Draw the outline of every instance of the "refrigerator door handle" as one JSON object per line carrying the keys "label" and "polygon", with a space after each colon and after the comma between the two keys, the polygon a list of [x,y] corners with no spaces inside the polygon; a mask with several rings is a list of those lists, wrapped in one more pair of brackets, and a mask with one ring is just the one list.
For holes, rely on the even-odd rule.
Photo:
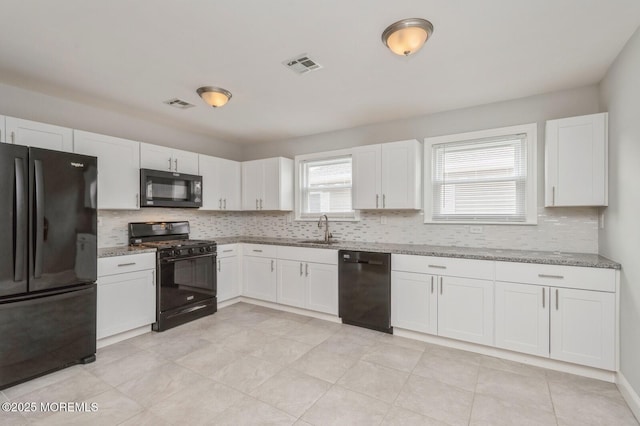
{"label": "refrigerator door handle", "polygon": [[42,274],[43,262],[44,225],[44,189],[43,168],[41,160],[34,160],[35,188],[34,187],[35,197],[35,201],[34,205],[35,209],[34,215],[35,219],[35,237],[34,250],[34,273],[33,271],[34,278],[40,278]]}
{"label": "refrigerator door handle", "polygon": [[24,165],[22,158],[14,158],[15,192],[14,206],[15,210],[14,219],[14,236],[15,240],[14,253],[14,281],[19,282],[24,280],[25,258],[24,256],[26,244],[26,228],[25,224],[26,214],[25,185]]}

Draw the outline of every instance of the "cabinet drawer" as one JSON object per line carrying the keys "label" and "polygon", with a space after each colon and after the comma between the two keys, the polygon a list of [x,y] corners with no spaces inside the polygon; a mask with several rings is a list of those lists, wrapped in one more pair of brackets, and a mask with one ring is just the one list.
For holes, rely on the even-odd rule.
{"label": "cabinet drawer", "polygon": [[235,256],[237,256],[238,252],[238,245],[236,244],[226,244],[228,245],[223,245],[217,246],[217,257],[220,258],[225,258]]}
{"label": "cabinet drawer", "polygon": [[476,260],[440,257],[394,254],[392,257],[392,270],[399,271],[419,273],[424,273],[436,275],[451,276],[490,280],[494,279],[494,262],[487,260]]}
{"label": "cabinet drawer", "polygon": [[138,254],[120,256],[116,256],[98,259],[98,264],[97,273],[99,277],[104,276],[151,269],[156,269],[156,253],[142,253]]}
{"label": "cabinet drawer", "polygon": [[302,262],[310,262],[337,265],[338,263],[338,255],[337,250],[317,248],[306,248],[286,246],[277,246],[277,255],[278,259],[292,260]]}
{"label": "cabinet drawer", "polygon": [[509,262],[496,262],[496,280],[499,281],[534,284],[579,289],[611,292],[615,292],[615,271],[611,269],[596,268],[555,265],[533,264]]}
{"label": "cabinet drawer", "polygon": [[243,248],[242,250],[244,255],[249,256],[275,258],[277,257],[277,246],[273,245],[246,244],[243,244]]}

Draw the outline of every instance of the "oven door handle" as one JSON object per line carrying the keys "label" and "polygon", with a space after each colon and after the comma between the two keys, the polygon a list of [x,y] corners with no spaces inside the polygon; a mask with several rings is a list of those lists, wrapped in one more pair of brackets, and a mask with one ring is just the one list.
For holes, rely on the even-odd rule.
{"label": "oven door handle", "polygon": [[163,259],[159,262],[162,263],[173,263],[184,260],[199,259],[197,258],[211,257],[212,259],[216,257],[216,254],[205,254],[203,255],[192,256],[174,259]]}

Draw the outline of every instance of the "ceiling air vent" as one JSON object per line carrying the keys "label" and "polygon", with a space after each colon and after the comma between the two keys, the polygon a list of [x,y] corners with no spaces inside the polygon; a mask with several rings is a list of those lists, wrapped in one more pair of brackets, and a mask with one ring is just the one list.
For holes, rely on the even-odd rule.
{"label": "ceiling air vent", "polygon": [[162,102],[173,107],[181,109],[186,109],[196,106],[178,98],[173,98]]}
{"label": "ceiling air vent", "polygon": [[297,74],[305,74],[323,67],[315,61],[311,59],[305,54],[301,54],[294,57],[283,62],[282,63]]}

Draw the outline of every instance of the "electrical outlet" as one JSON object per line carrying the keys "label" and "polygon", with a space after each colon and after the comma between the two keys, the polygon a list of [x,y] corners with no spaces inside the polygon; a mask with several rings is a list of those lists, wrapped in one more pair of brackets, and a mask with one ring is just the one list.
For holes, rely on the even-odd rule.
{"label": "electrical outlet", "polygon": [[382,225],[386,225],[387,223],[387,217],[383,215],[381,215],[380,218],[380,222]]}
{"label": "electrical outlet", "polygon": [[479,234],[483,233],[483,227],[478,225],[470,225],[469,228],[469,233],[474,234]]}

